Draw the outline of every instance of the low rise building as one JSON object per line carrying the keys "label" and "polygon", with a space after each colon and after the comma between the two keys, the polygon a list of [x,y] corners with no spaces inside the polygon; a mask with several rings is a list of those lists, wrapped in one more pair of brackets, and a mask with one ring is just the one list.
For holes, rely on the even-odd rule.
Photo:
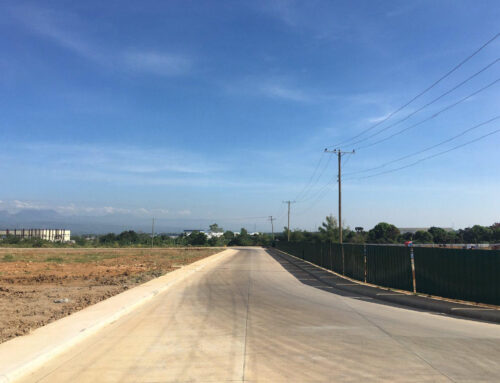
{"label": "low rise building", "polygon": [[71,231],[64,229],[6,229],[4,230],[0,230],[0,238],[11,236],[18,237],[22,239],[40,239],[53,242],[66,242],[70,241],[71,237]]}

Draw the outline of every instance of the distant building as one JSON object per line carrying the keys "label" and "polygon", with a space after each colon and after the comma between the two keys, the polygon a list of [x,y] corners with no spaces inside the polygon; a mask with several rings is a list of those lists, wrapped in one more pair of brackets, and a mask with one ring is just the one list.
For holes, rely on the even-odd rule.
{"label": "distant building", "polygon": [[200,230],[184,230],[184,234],[187,236],[191,235],[193,232],[197,232],[202,233],[206,235],[208,239],[215,237],[217,238],[222,237],[224,233],[222,232],[216,232]]}
{"label": "distant building", "polygon": [[36,238],[48,241],[55,242],[69,242],[71,238],[71,231],[64,229],[8,229],[4,230],[0,230],[0,238],[3,238],[7,236],[13,236],[18,237],[22,239],[34,239]]}

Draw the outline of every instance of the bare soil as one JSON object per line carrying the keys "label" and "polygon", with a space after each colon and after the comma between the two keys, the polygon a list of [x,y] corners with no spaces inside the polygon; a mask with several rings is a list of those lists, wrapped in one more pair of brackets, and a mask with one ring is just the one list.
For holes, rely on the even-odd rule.
{"label": "bare soil", "polygon": [[42,249],[0,248],[0,343],[17,336],[24,335],[37,328],[93,304],[182,266],[220,251],[222,249],[210,248],[164,248],[150,249],[130,248],[108,249],[78,249],[54,248]]}

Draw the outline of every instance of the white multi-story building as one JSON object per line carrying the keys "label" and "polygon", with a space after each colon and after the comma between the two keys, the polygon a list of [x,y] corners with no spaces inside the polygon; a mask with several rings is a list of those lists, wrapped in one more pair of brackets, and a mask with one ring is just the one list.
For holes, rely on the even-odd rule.
{"label": "white multi-story building", "polygon": [[30,239],[37,238],[53,242],[66,242],[70,241],[71,237],[71,231],[64,229],[7,229],[5,230],[0,230],[0,238],[10,235],[24,239]]}
{"label": "white multi-story building", "polygon": [[184,234],[187,236],[191,235],[194,232],[198,232],[202,233],[206,235],[208,239],[215,237],[217,238],[222,237],[224,233],[222,232],[216,232],[200,230],[184,230]]}

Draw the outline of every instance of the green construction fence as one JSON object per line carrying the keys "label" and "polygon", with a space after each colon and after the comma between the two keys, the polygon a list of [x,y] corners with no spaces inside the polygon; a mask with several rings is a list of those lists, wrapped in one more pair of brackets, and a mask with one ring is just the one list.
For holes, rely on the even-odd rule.
{"label": "green construction fence", "polygon": [[315,243],[278,241],[275,246],[280,250],[322,267],[357,280],[363,281],[385,287],[410,291],[414,290],[411,261],[412,251],[414,259],[416,292],[468,301],[500,305],[500,250],[475,250],[422,247],[411,248],[402,246],[380,245],[341,244],[329,242],[321,242]]}

